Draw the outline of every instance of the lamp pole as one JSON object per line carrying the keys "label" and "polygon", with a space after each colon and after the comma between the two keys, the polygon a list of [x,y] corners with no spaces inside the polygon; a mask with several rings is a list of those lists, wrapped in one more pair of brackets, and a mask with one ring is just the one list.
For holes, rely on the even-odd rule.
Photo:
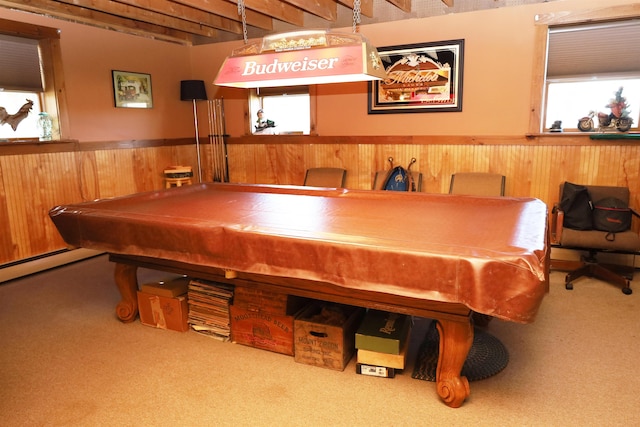
{"label": "lamp pole", "polygon": [[196,101],[201,100],[207,100],[206,87],[205,89],[204,81],[200,80],[181,80],[181,100],[185,101],[187,100],[191,100],[193,104],[194,123],[195,131],[195,136],[197,155],[198,182],[202,183],[202,175],[201,158],[199,138],[198,118]]}
{"label": "lamp pole", "polygon": [[199,138],[198,123],[198,117],[197,112],[196,99],[193,99],[194,122],[195,130],[195,137],[197,154],[197,158],[198,178],[200,184],[202,181],[201,158]]}

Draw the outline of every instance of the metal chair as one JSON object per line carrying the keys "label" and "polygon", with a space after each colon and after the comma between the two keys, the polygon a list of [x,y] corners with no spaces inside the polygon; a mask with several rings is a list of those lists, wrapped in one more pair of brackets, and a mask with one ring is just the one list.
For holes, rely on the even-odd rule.
{"label": "metal chair", "polygon": [[309,186],[333,188],[343,188],[346,176],[346,170],[341,168],[321,167],[313,168],[307,169],[304,182],[304,186]]}
{"label": "metal chair", "polygon": [[505,190],[505,176],[496,173],[474,172],[467,172],[463,173],[457,173],[452,175],[450,183],[449,194],[471,195],[480,196],[504,196]]}

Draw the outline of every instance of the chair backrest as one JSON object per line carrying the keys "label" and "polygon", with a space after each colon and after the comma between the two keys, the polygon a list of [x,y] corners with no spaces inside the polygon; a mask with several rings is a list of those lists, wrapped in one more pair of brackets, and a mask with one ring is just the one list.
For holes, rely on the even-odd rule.
{"label": "chair backrest", "polygon": [[505,176],[495,173],[472,172],[468,173],[457,173],[452,175],[450,183],[449,194],[483,196],[504,196],[505,190]]}
{"label": "chair backrest", "polygon": [[309,186],[333,188],[343,188],[347,170],[340,168],[318,167],[320,168],[309,168],[306,172],[304,183],[305,186]]}
{"label": "chair backrest", "polygon": [[[388,170],[382,170],[375,173],[373,185],[372,190],[382,190],[384,186],[385,182],[384,182],[389,172]],[[422,176],[421,172],[414,171],[410,171],[414,182],[416,186],[416,191],[421,191]]]}
{"label": "chair backrest", "polygon": [[630,191],[628,187],[608,186],[604,186],[586,185],[591,201],[594,203],[605,198],[614,197],[626,203],[627,207],[629,205],[630,197]]}
{"label": "chair backrest", "polygon": [[[624,202],[629,206],[630,200],[630,191],[628,187],[616,186],[585,185],[589,194],[589,200],[593,203],[606,198],[614,197]],[[564,182],[560,184],[559,201],[563,201],[563,194]]]}

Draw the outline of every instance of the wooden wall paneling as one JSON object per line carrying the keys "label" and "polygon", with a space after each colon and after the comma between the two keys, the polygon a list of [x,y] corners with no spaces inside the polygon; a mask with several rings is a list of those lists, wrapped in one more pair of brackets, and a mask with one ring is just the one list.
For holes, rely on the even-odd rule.
{"label": "wooden wall paneling", "polygon": [[473,171],[478,172],[489,172],[489,154],[490,146],[472,146],[469,154],[473,160]]}
{"label": "wooden wall paneling", "polygon": [[[153,188],[154,174],[157,178],[158,172],[155,167],[155,163],[147,151],[148,149],[144,148],[136,148],[130,151],[131,161],[133,165],[133,184],[135,188],[135,192],[142,192],[149,188]],[[148,150],[155,152],[156,150]]]}
{"label": "wooden wall paneling", "polygon": [[245,183],[256,182],[255,177],[255,161],[254,146],[244,145],[229,145],[227,148],[227,156],[229,168],[229,181],[233,183]]}
{"label": "wooden wall paneling", "polygon": [[431,193],[447,193],[449,188],[450,172],[452,170],[451,161],[450,146],[445,145],[441,146],[434,145],[430,145],[423,148],[423,153],[426,152],[426,156],[422,155],[421,161],[424,162],[426,157],[427,165],[420,168],[423,173],[423,191]]}
{"label": "wooden wall paneling", "polygon": [[[286,172],[278,168],[278,163],[283,159],[279,159],[280,154],[279,147],[275,145],[266,144],[263,146],[256,146],[256,160],[255,172],[257,183],[276,184],[283,184],[287,183]],[[280,173],[280,180],[277,178]]]}
{"label": "wooden wall paneling", "polygon": [[[15,244],[17,231],[13,230],[12,225],[15,221],[16,216],[15,212],[20,210],[21,206],[14,201],[15,197],[14,189],[15,185],[11,186],[14,179],[12,173],[12,165],[16,156],[7,156],[0,158],[0,172],[2,180],[0,184],[0,208],[2,211],[2,216],[3,220],[0,229],[2,236],[0,236],[0,242],[4,246],[0,250],[0,264],[8,262],[18,258],[19,254],[19,247]],[[19,216],[20,212],[16,215]]]}
{"label": "wooden wall paneling", "polygon": [[11,233],[9,217],[9,209],[5,185],[5,177],[6,163],[4,157],[0,157],[0,218],[3,218],[0,222],[0,265],[14,259],[14,248],[11,237]]}
{"label": "wooden wall paneling", "polygon": [[532,154],[532,150],[528,148],[522,151],[518,150],[515,159],[514,167],[516,176],[516,186],[512,195],[517,196],[519,195],[530,194],[531,182],[531,165],[530,158]]}
{"label": "wooden wall paneling", "polygon": [[29,237],[32,253],[47,253],[64,244],[48,215],[50,209],[62,203],[65,198],[78,200],[79,195],[76,170],[73,166],[73,153],[44,153],[34,156],[39,170],[32,177],[32,184],[37,191],[33,191],[29,227]]}
{"label": "wooden wall paneling", "polygon": [[[640,188],[640,154],[636,147],[630,146],[621,147],[621,152],[620,156],[622,160],[622,171],[625,178],[619,185],[627,185],[631,188]],[[640,194],[636,194],[637,197],[640,197]]]}
{"label": "wooden wall paneling", "polygon": [[[627,147],[623,146],[616,146],[612,147],[612,156],[618,159],[618,162],[609,162],[610,174],[614,180],[615,178],[616,185],[628,185],[630,176],[628,166],[637,163],[637,157],[628,157]],[[638,170],[636,166],[635,172],[637,176]]]}
{"label": "wooden wall paneling", "polygon": [[592,180],[594,176],[597,177],[597,170],[594,170],[593,157],[593,152],[589,146],[585,146],[580,148],[579,156],[578,169],[578,173],[579,173],[577,181],[581,183],[586,182],[594,182]]}
{"label": "wooden wall paneling", "polygon": [[304,153],[307,146],[295,144],[288,144],[284,145],[278,145],[276,150],[277,154],[273,160],[272,166],[273,168],[272,172],[275,177],[278,184],[298,185],[302,185],[304,181],[305,167],[305,158]]}
{"label": "wooden wall paneling", "polygon": [[594,154],[594,162],[597,166],[597,176],[605,182],[612,182],[613,184],[617,184],[618,180],[620,164],[621,160],[619,156],[619,146],[606,146],[599,150],[593,150]]}
{"label": "wooden wall paneling", "polygon": [[553,147],[539,147],[541,152],[543,155],[541,161],[542,170],[537,179],[538,180],[537,187],[539,190],[539,194],[537,197],[542,200],[553,200],[552,198],[557,187],[557,184],[553,187],[549,185],[549,178],[553,171]]}
{"label": "wooden wall paneling", "polygon": [[545,178],[549,176],[550,168],[550,162],[548,157],[546,154],[548,150],[545,150],[546,147],[535,146],[531,148],[533,152],[532,159],[532,172],[530,176],[530,188],[529,195],[532,197],[544,199],[546,195],[545,184],[546,179]]}
{"label": "wooden wall paneling", "polygon": [[178,163],[195,164],[195,152],[190,145],[137,148],[122,148],[93,151],[78,149],[54,151],[47,145],[45,150],[34,150],[26,154],[0,156],[0,211],[2,218],[0,229],[0,264],[28,258],[61,249],[66,246],[47,215],[50,209],[61,204],[90,200],[164,188],[164,178],[162,172],[166,166]]}
{"label": "wooden wall paneling", "polygon": [[[626,185],[631,189],[633,207],[640,209],[640,144],[632,142],[592,141],[585,135],[564,135],[560,138],[539,137],[489,141],[488,137],[477,143],[469,143],[469,138],[402,138],[394,142],[392,137],[369,142],[372,138],[320,138],[308,143],[295,139],[264,144],[262,139],[254,137],[257,143],[228,144],[230,182],[277,184],[302,184],[307,167],[324,166],[344,167],[347,171],[347,188],[370,189],[375,171],[388,168],[387,157],[393,157],[396,164],[406,165],[412,156],[418,160],[413,169],[423,174],[423,192],[447,193],[451,174],[463,171],[490,171],[504,174],[506,178],[506,195],[511,196],[527,196],[540,198],[551,208],[558,198],[560,183],[566,180],[583,184]],[[18,155],[0,155],[0,213],[3,219],[0,229],[0,264],[53,251],[64,247],[48,217],[48,211],[55,205],[153,190],[164,187],[162,171],[171,164],[191,164],[196,171],[196,155],[193,145],[182,145],[139,148],[118,147],[111,149],[74,149],[58,152],[49,150]],[[203,179],[210,181],[208,150],[202,146]]]}
{"label": "wooden wall paneling", "polygon": [[515,174],[515,172],[512,167],[513,159],[517,154],[516,145],[509,146],[502,150],[496,147],[496,154],[498,158],[495,165],[491,166],[494,173],[498,173],[505,176],[505,195],[509,196],[514,194],[515,183],[518,178]]}
{"label": "wooden wall paneling", "polygon": [[[357,150],[354,158],[349,158],[349,166],[357,164],[357,170],[353,173],[349,167],[348,169],[347,174],[347,188],[372,189],[376,170],[374,145],[368,144],[356,144]],[[350,173],[355,176],[349,177]]]}
{"label": "wooden wall paneling", "polygon": [[11,240],[14,247],[14,255],[18,258],[22,258],[27,256],[32,252],[29,237],[28,219],[30,214],[29,209],[31,206],[31,193],[33,186],[29,186],[28,176],[34,173],[35,166],[34,155],[21,157],[12,155],[6,165],[6,182],[7,196],[10,207],[8,220],[11,225]]}
{"label": "wooden wall paneling", "polygon": [[83,151],[75,153],[75,161],[77,165],[78,173],[78,184],[80,188],[80,200],[85,201],[94,200],[100,198],[100,191],[96,158],[95,152]]}
{"label": "wooden wall paneling", "polygon": [[[117,193],[116,187],[117,183],[116,181],[124,178],[125,177],[118,174],[120,166],[118,160],[116,150],[97,150],[95,153],[98,175],[98,186],[101,197],[114,197]],[[117,176],[117,180],[113,178]]]}
{"label": "wooden wall paneling", "polygon": [[[368,162],[367,162],[365,157],[360,157],[360,147],[356,144],[342,145],[335,159],[340,160],[340,165],[347,170],[345,188],[371,188],[367,181],[361,183],[360,178],[362,175],[362,171],[364,168],[366,174],[371,174],[369,167],[367,167]],[[359,162],[361,158],[364,162]]]}

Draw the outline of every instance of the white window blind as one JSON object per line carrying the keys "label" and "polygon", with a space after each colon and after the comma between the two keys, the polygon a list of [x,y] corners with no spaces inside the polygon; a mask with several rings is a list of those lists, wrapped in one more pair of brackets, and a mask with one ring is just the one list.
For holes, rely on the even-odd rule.
{"label": "white window blind", "polygon": [[37,40],[0,34],[0,56],[2,64],[0,67],[0,89],[39,92],[43,91],[40,61]]}
{"label": "white window blind", "polygon": [[547,78],[555,78],[563,76],[592,75],[610,73],[627,73],[640,71],[640,19],[616,21],[584,25],[555,27],[549,28]]}

